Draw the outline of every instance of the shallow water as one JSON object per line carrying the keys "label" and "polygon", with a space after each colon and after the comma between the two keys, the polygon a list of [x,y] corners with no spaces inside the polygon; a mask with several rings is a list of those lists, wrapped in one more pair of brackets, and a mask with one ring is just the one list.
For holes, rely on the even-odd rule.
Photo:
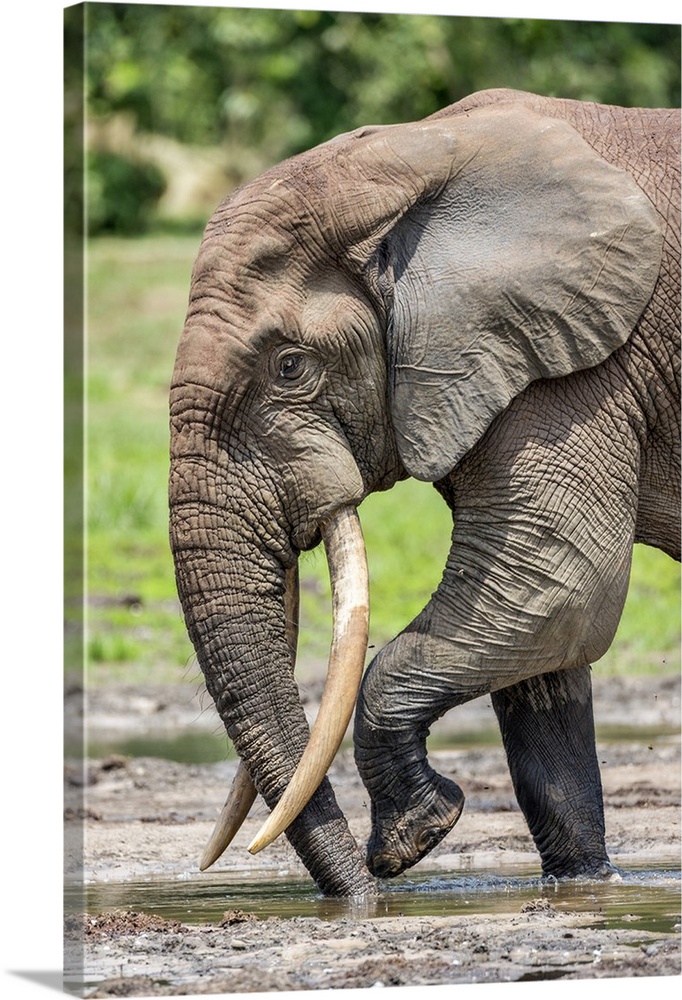
{"label": "shallow water", "polygon": [[[209,733],[188,731],[179,733],[161,734],[148,733],[143,735],[104,740],[95,738],[88,741],[87,755],[92,759],[103,758],[115,754],[132,757],[153,757],[186,764],[210,764],[236,758],[234,750],[223,732]],[[679,738],[679,730],[668,727],[658,727],[614,726],[597,726],[597,739],[599,743],[665,741],[668,737]],[[480,730],[455,733],[430,738],[427,745],[434,750],[464,749],[501,746],[501,738],[498,728],[486,728]],[[78,746],[66,746],[66,756],[78,757],[80,753]],[[352,743],[348,742],[344,746],[350,747]]]}
{"label": "shallow water", "polygon": [[613,882],[544,880],[528,868],[515,868],[503,876],[485,871],[469,871],[465,874],[433,873],[419,877],[402,877],[383,886],[379,900],[365,901],[330,900],[318,895],[307,878],[295,878],[273,872],[258,878],[234,872],[194,874],[171,880],[162,878],[130,883],[98,883],[67,893],[67,911],[75,912],[83,905],[86,912],[97,913],[125,909],[146,912],[191,924],[218,923],[226,910],[237,909],[260,918],[308,916],[325,920],[387,916],[435,916],[473,914],[518,913],[523,904],[540,899],[549,901],[558,911],[598,913],[600,926],[612,929],[635,925],[642,930],[667,933],[680,921],[680,872],[670,865],[621,872],[623,880]]}

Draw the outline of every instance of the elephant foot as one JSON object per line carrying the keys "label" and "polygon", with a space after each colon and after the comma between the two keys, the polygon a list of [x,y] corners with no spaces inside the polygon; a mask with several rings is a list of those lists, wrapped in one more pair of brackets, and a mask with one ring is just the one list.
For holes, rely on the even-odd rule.
{"label": "elephant foot", "polygon": [[418,862],[439,843],[458,821],[464,805],[464,793],[455,782],[437,773],[428,763],[426,744],[428,729],[422,722],[413,729],[398,729],[373,725],[369,713],[363,710],[362,696],[356,713],[354,739],[355,757],[359,772],[371,798],[372,831],[367,846],[366,864],[371,874],[379,878],[395,877]]}
{"label": "elephant foot", "polygon": [[438,774],[430,768],[429,780],[410,795],[407,806],[397,807],[393,802],[374,803],[372,810],[372,832],[367,849],[367,865],[373,875],[380,878],[393,878],[415,864],[435,847],[458,821],[464,805],[464,794],[456,783]]}
{"label": "elephant foot", "polygon": [[577,880],[615,882],[622,881],[622,876],[618,869],[612,865],[608,859],[604,860],[597,859],[593,861],[586,860],[569,865],[565,864],[559,865],[543,864],[543,878],[554,880]]}

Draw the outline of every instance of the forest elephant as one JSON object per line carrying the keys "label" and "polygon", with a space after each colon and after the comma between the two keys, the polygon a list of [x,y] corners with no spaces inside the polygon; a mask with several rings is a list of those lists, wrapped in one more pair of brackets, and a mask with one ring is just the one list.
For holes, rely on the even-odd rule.
{"label": "forest elephant", "polygon": [[[679,111],[611,107],[503,90],[480,92],[419,122],[359,128],[288,160],[232,193],[208,222],[198,254],[171,387],[170,535],[181,606],[208,689],[241,761],[238,777],[201,867],[209,865],[234,835],[257,791],[272,811],[249,849],[256,852],[284,831],[322,893],[364,896],[424,856],[458,820],[464,800],[459,785],[430,768],[425,742],[431,723],[454,706],[489,693],[498,719],[514,788],[547,875],[600,877],[609,874],[600,773],[595,749],[590,670],[613,640],[626,596],[634,542],[653,545],[679,560]],[[357,509],[366,496],[410,476],[433,484],[453,512],[452,544],[440,584],[422,612],[365,667],[368,611],[367,565]],[[326,688],[311,732],[295,682],[299,554],[323,541],[330,564],[334,622]],[[365,852],[355,843],[325,775],[354,713],[355,762],[371,799],[372,832]]]}

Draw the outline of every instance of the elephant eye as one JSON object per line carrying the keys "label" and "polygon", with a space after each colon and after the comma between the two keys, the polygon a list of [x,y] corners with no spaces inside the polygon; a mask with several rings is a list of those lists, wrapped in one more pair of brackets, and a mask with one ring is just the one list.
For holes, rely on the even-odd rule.
{"label": "elephant eye", "polygon": [[279,362],[279,375],[282,379],[290,381],[294,380],[299,377],[303,370],[304,366],[304,359],[303,355],[293,354],[287,354],[282,357]]}
{"label": "elephant eye", "polygon": [[324,369],[313,351],[292,344],[281,346],[273,352],[269,362],[270,377],[274,394],[286,402],[302,402],[316,398],[324,383]]}

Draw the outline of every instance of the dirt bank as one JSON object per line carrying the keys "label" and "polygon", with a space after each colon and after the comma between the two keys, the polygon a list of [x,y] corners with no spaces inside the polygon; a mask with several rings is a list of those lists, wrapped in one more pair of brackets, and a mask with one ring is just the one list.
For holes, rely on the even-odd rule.
{"label": "dirt bank", "polygon": [[[586,888],[579,897],[539,882],[538,857],[515,801],[500,744],[432,751],[431,758],[437,770],[457,777],[468,798],[458,826],[426,859],[395,883],[375,907],[339,908],[330,918],[284,837],[253,858],[245,849],[266,811],[259,801],[234,842],[212,872],[200,875],[196,865],[233,775],[235,763],[181,764],[166,760],[109,755],[86,762],[85,769],[67,761],[67,879],[74,883],[82,862],[89,894],[84,916],[74,899],[68,925],[67,975],[91,997],[233,993],[329,988],[680,975],[679,883],[669,873],[680,866],[680,686],[678,678],[633,681],[595,680],[595,706],[605,799],[608,845],[612,861],[625,869],[663,867],[661,921],[653,922],[627,884]],[[188,727],[215,733],[215,719],[203,700],[180,688],[94,691],[87,704],[90,736]],[[248,906],[234,905],[234,888],[245,882],[259,882],[261,897],[285,880],[298,880],[307,899],[305,916],[254,917]],[[365,842],[369,828],[368,803],[349,750],[343,750],[329,775],[357,840]],[[482,886],[489,872],[495,891],[489,899],[500,899],[498,880],[511,877],[502,908],[484,900],[474,884],[468,896],[443,914],[438,902],[452,886],[462,885],[473,871]],[[494,724],[488,699],[454,711],[440,727],[438,737],[449,738],[448,726],[473,734]],[[163,882],[177,898],[177,917],[145,904],[145,887]],[[182,915],[203,885],[218,893],[217,911],[208,919]],[[415,883],[423,901],[417,914],[398,893]],[[76,720],[82,704],[76,691],[67,704],[67,719]],[[536,874],[522,879],[523,892],[517,892],[514,878],[520,870]]]}

